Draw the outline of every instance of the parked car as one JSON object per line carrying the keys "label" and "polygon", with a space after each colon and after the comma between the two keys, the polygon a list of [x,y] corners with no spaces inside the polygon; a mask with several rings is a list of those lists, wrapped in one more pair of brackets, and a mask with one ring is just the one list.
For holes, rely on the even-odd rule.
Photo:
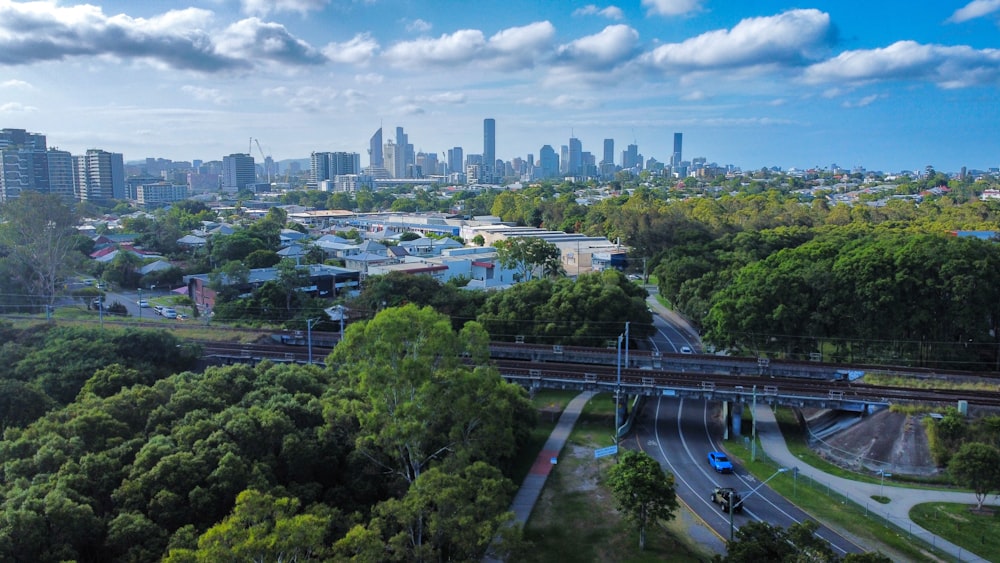
{"label": "parked car", "polygon": [[726,455],[721,452],[715,451],[713,452],[709,452],[707,456],[709,463],[716,472],[723,473],[733,473],[733,466]]}
{"label": "parked car", "polygon": [[719,505],[726,514],[730,511],[730,506],[734,507],[732,512],[739,513],[743,511],[743,504],[741,496],[736,490],[730,487],[716,487],[713,491],[710,497],[711,502]]}
{"label": "parked car", "polygon": [[163,308],[160,313],[164,317],[170,319],[177,319],[178,315],[175,309],[169,308]]}

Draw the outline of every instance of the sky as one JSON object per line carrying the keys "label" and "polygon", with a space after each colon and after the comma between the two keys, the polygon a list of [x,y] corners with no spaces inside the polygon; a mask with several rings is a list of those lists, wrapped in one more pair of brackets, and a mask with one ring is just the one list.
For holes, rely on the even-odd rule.
{"label": "sky", "polygon": [[382,125],[389,139],[396,126],[403,126],[416,150],[437,154],[460,145],[468,155],[483,151],[483,118],[495,118],[497,158],[534,157],[545,143],[558,150],[573,135],[601,161],[605,137],[615,139],[616,163],[628,144],[636,143],[642,156],[669,163],[675,131],[684,134],[683,156],[747,169],[857,167],[881,171],[986,169],[1000,165],[1000,0],[944,1],[808,1],[634,0],[597,3],[550,0],[158,0],[26,1],[0,0],[0,128],[18,128],[45,134],[49,144],[80,155],[91,147],[123,153],[126,159],[218,160],[231,153],[267,154],[277,160],[308,157],[312,151],[357,151],[366,166],[369,137]]}

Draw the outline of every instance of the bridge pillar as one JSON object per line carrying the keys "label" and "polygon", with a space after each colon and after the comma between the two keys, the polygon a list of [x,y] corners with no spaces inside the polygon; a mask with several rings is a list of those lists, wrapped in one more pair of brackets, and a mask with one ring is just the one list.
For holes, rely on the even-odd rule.
{"label": "bridge pillar", "polygon": [[743,409],[742,403],[734,402],[732,406],[732,434],[736,437],[741,436],[742,413]]}

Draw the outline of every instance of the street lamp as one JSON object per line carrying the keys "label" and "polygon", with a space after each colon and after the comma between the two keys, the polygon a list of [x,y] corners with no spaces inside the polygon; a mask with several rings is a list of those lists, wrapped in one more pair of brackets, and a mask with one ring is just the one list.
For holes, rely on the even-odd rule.
{"label": "street lamp", "polygon": [[734,524],[733,515],[736,505],[744,504],[745,500],[754,494],[768,482],[780,474],[791,470],[797,474],[797,467],[792,469],[786,467],[782,467],[756,487],[751,490],[736,503],[730,502],[729,507],[730,535],[730,541],[734,541]]}
{"label": "street lamp", "polygon": [[314,322],[321,319],[307,319],[307,336],[308,358],[308,364],[313,364],[312,349],[311,330]]}
{"label": "street lamp", "polygon": [[880,469],[877,473],[880,477],[880,497],[884,497],[884,482],[886,477],[892,477],[892,473],[887,473],[884,469]]}
{"label": "street lamp", "polygon": [[138,304],[137,302],[138,308],[138,321],[141,326],[142,304],[142,290],[140,286],[138,289]]}
{"label": "street lamp", "polygon": [[[614,440],[616,448],[619,440],[620,416],[621,382],[622,357],[621,359],[622,343],[624,339],[626,350],[626,362],[628,357],[629,322],[626,320],[625,332],[619,335],[617,342],[617,377],[615,395],[615,417]],[[616,450],[616,458],[617,456],[617,449]]]}

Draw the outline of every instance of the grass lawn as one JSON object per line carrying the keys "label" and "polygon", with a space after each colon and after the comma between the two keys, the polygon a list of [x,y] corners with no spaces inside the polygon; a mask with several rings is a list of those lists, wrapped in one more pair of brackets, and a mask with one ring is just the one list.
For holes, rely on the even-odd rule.
{"label": "grass lawn", "polygon": [[535,545],[527,561],[532,562],[618,562],[703,561],[709,559],[710,555],[686,544],[687,538],[676,531],[673,523],[647,530],[646,550],[638,549],[638,533],[618,515],[609,491],[603,487],[604,474],[614,463],[614,457],[594,459],[594,449],[612,444],[614,407],[610,394],[598,394],[587,404],[546,482],[545,488],[525,528],[525,537]]}
{"label": "grass lawn", "polygon": [[928,503],[914,506],[910,512],[911,519],[920,526],[964,548],[989,561],[1000,561],[1000,506],[992,506],[984,505],[982,512],[976,513],[973,506],[955,503]]}
{"label": "grass lawn", "polygon": [[[887,527],[882,520],[869,513],[866,509],[835,494],[831,495],[824,487],[806,479],[794,480],[789,473],[772,479],[768,485],[820,521],[857,537],[864,545],[875,546],[894,560],[921,561],[932,561],[939,560],[924,549],[924,545],[897,529]],[[790,408],[779,408],[776,412],[776,417],[791,452],[803,461],[830,473],[853,480],[879,483],[878,478],[845,470],[822,459],[806,445],[804,432]],[[751,454],[748,444],[732,441],[726,445],[727,451],[759,479],[766,479],[778,469],[776,465],[764,458],[762,448],[757,447],[758,459],[754,462],[750,462]],[[872,507],[878,507],[878,499],[873,499]]]}

